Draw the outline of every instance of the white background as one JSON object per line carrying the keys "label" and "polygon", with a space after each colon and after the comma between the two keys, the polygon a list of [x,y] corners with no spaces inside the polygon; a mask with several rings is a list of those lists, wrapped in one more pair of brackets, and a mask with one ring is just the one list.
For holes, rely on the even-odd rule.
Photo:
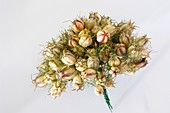
{"label": "white background", "polygon": [[135,21],[135,25],[139,26],[136,33],[140,35],[148,34],[151,39],[152,51],[150,60],[149,58],[149,63],[146,68],[142,69],[133,76],[128,76],[122,75],[117,78],[116,88],[109,89],[109,95],[114,109],[114,113],[170,113],[170,48],[170,13],[169,0],[66,0],[7,0],[0,0],[0,113],[109,113],[109,111],[102,96],[96,96],[93,91],[93,87],[86,87],[85,91],[76,92],[72,92],[69,85],[67,91],[58,99],[54,100],[49,96],[47,94],[47,89],[36,89],[34,92],[34,86],[31,81],[31,74],[37,73],[36,67],[41,61],[41,55],[39,54],[43,48],[41,45],[45,45],[46,42],[57,36],[62,30],[70,25],[70,20],[74,19],[78,16],[87,16],[90,11],[97,11],[102,15],[106,15],[117,21],[124,20],[130,20]]}

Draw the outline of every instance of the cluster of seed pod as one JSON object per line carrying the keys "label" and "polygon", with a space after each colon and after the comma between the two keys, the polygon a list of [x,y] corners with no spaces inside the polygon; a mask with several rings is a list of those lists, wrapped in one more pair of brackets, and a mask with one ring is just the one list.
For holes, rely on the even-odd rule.
{"label": "cluster of seed pod", "polygon": [[83,17],[75,19],[72,23],[68,30],[64,31],[61,35],[49,42],[47,44],[43,52],[44,59],[43,63],[38,66],[39,73],[37,77],[33,81],[37,87],[43,87],[48,85],[50,88],[49,92],[51,96],[55,98],[61,95],[61,93],[65,91],[67,83],[71,82],[73,90],[82,90],[86,84],[90,84],[94,86],[94,90],[97,95],[103,94],[103,87],[109,88],[110,87],[114,87],[114,79],[117,75],[124,74],[129,74],[134,73],[141,68],[142,68],[147,64],[147,60],[150,52],[146,46],[149,41],[149,39],[146,35],[137,37],[133,35],[133,31],[135,30],[135,26],[133,22],[130,21],[117,23],[112,21],[110,17],[102,16],[95,12],[96,13],[90,13],[88,18]]}

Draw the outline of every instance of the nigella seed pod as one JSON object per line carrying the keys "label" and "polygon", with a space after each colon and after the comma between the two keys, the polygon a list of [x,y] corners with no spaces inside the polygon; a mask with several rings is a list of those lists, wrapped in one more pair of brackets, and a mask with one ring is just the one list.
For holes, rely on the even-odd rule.
{"label": "nigella seed pod", "polygon": [[143,58],[148,58],[149,57],[149,53],[150,53],[146,48],[142,48],[141,52],[140,50],[141,56]]}
{"label": "nigella seed pod", "polygon": [[114,80],[113,82],[112,78],[106,78],[105,82],[104,82],[101,84],[108,88],[114,87]]}
{"label": "nigella seed pod", "polygon": [[70,66],[75,64],[76,60],[76,58],[70,51],[66,50],[63,51],[63,55],[62,59],[61,59],[63,63]]}
{"label": "nigella seed pod", "polygon": [[69,48],[75,53],[75,56],[79,56],[79,57],[84,55],[85,49],[79,45],[77,45],[73,48]]}
{"label": "nigella seed pod", "polygon": [[131,47],[128,48],[128,52],[127,52],[129,56],[130,57],[136,59],[146,58],[149,57],[149,51],[146,49],[142,47],[129,46]]}
{"label": "nigella seed pod", "polygon": [[54,55],[50,49],[46,48],[43,52],[43,55],[46,60],[50,60],[54,58]]}
{"label": "nigella seed pod", "polygon": [[87,60],[87,64],[89,68],[92,68],[97,69],[99,66],[99,59],[95,56],[91,56],[93,57],[89,57]]}
{"label": "nigella seed pod", "polygon": [[56,73],[50,74],[46,73],[45,76],[45,82],[49,84],[52,84],[52,81],[56,80]]}
{"label": "nigella seed pod", "polygon": [[110,37],[110,33],[108,31],[104,30],[100,30],[99,32],[98,30],[97,37],[97,41],[101,43],[107,43],[107,41],[108,41]]}
{"label": "nigella seed pod", "polygon": [[86,34],[85,34],[81,36],[79,41],[79,45],[80,45],[85,48],[86,47],[90,46],[92,43],[92,39],[90,35]]}
{"label": "nigella seed pod", "polygon": [[92,33],[97,34],[98,31],[101,30],[101,27],[97,25],[93,25],[95,26],[91,29]]}
{"label": "nigella seed pod", "polygon": [[126,73],[129,69],[129,67],[127,63],[126,62],[122,62],[119,67],[121,73]]}
{"label": "nigella seed pod", "polygon": [[78,59],[76,63],[75,64],[76,70],[80,71],[80,72],[84,71],[87,67],[87,60],[85,59]]}
{"label": "nigella seed pod", "polygon": [[137,38],[136,37],[136,41],[137,45],[141,46],[145,46],[149,41],[149,38],[147,38],[147,35],[143,35],[145,36],[141,36]]}
{"label": "nigella seed pod", "polygon": [[109,69],[109,73],[113,79],[115,77],[120,73],[120,69],[117,67],[111,67],[110,71]]}
{"label": "nigella seed pod", "polygon": [[123,32],[120,36],[119,39],[120,43],[122,43],[126,45],[127,46],[131,44],[132,42],[132,38],[127,34]]}
{"label": "nigella seed pod", "polygon": [[123,31],[129,34],[130,36],[131,34],[135,28],[137,26],[134,26],[134,22],[128,21],[130,22],[120,22],[118,25],[120,31]]}
{"label": "nigella seed pod", "polygon": [[80,37],[85,34],[89,35],[88,34],[90,33],[89,29],[85,29],[87,28],[84,29],[81,31],[80,32],[78,35],[78,37]]}
{"label": "nigella seed pod", "polygon": [[63,80],[67,80],[65,81],[70,80],[76,75],[76,71],[74,67],[64,67],[60,72],[58,75],[59,80],[61,78]]}
{"label": "nigella seed pod", "polygon": [[81,89],[83,85],[83,82],[81,77],[79,76],[81,75],[76,75],[73,79],[72,86],[73,90],[77,90],[76,91]]}
{"label": "nigella seed pod", "polygon": [[45,76],[43,75],[39,75],[41,76],[37,76],[35,79],[34,81],[33,79],[33,81],[37,87],[41,87],[39,88],[46,86],[47,84],[45,81]]}
{"label": "nigella seed pod", "polygon": [[95,89],[94,91],[97,96],[102,95],[104,91],[103,87],[101,85],[97,85],[96,84]]}
{"label": "nigella seed pod", "polygon": [[111,36],[112,36],[116,33],[116,29],[115,26],[111,25],[107,25],[102,29],[108,31],[110,35]]}
{"label": "nigella seed pod", "polygon": [[86,68],[83,72],[81,72],[82,77],[86,80],[92,80],[96,78],[96,71],[94,69],[90,68]]}
{"label": "nigella seed pod", "polygon": [[116,66],[120,65],[120,59],[116,56],[112,57],[114,58],[110,58],[108,62],[109,66]]}
{"label": "nigella seed pod", "polygon": [[86,52],[87,53],[86,56],[96,56],[96,51],[93,47],[93,49],[87,49]]}
{"label": "nigella seed pod", "polygon": [[73,21],[72,26],[72,30],[76,33],[77,33],[84,29],[84,23],[82,19],[77,19]]}
{"label": "nigella seed pod", "polygon": [[49,63],[48,64],[51,69],[57,71],[58,68],[56,63],[53,61],[49,61]]}
{"label": "nigella seed pod", "polygon": [[88,19],[87,19],[85,23],[85,28],[89,29],[94,28],[92,27],[96,24],[96,20],[92,18]]}
{"label": "nigella seed pod", "polygon": [[112,23],[112,22],[109,17],[107,17],[103,16],[101,19],[100,24],[102,28],[106,26],[107,25],[111,25]]}
{"label": "nigella seed pod", "polygon": [[148,63],[146,59],[147,58],[143,58],[143,59],[139,61],[134,63],[135,64],[137,69],[139,69],[145,67]]}
{"label": "nigella seed pod", "polygon": [[60,70],[63,66],[63,65],[60,61],[55,59],[55,60],[56,61],[52,60],[48,62],[49,68],[49,70],[57,71],[61,71]]}
{"label": "nigella seed pod", "polygon": [[50,95],[54,98],[58,97],[62,94],[61,93],[65,91],[66,87],[64,83],[60,81],[55,81],[57,82],[54,82],[52,87],[51,87],[49,91]]}
{"label": "nigella seed pod", "polygon": [[76,37],[71,37],[68,42],[68,45],[72,47],[75,47],[78,43],[78,38]]}
{"label": "nigella seed pod", "polygon": [[72,90],[73,90],[77,91],[82,89],[82,84],[78,84],[72,83]]}
{"label": "nigella seed pod", "polygon": [[126,53],[126,46],[123,44],[116,44],[115,46],[115,50],[116,54],[120,56],[124,56]]}
{"label": "nigella seed pod", "polygon": [[48,71],[49,70],[48,67],[49,69],[48,62],[44,62],[37,67],[37,68],[40,73],[44,73]]}
{"label": "nigella seed pod", "polygon": [[109,47],[103,47],[99,52],[98,54],[101,61],[108,61],[108,60],[110,56],[109,57],[111,50],[111,48]]}
{"label": "nigella seed pod", "polygon": [[136,47],[132,45],[133,46],[130,46],[127,50],[127,54],[130,55],[128,56],[132,58],[139,57],[139,53],[137,52],[136,51]]}
{"label": "nigella seed pod", "polygon": [[75,34],[75,32],[71,29],[73,28],[69,28],[68,31],[68,35],[70,36],[74,36]]}
{"label": "nigella seed pod", "polygon": [[100,19],[100,17],[98,13],[97,12],[93,13],[93,12],[89,14],[89,19],[93,19],[98,23]]}
{"label": "nigella seed pod", "polygon": [[121,73],[127,74],[130,75],[134,74],[136,71],[135,66],[130,60],[129,58],[129,62],[127,59],[127,62],[122,62],[119,67]]}
{"label": "nigella seed pod", "polygon": [[57,44],[55,47],[55,48],[52,49],[54,53],[59,54],[63,51],[64,46],[62,44],[58,43]]}
{"label": "nigella seed pod", "polygon": [[76,75],[73,79],[73,83],[80,84],[82,84],[82,79],[80,75]]}

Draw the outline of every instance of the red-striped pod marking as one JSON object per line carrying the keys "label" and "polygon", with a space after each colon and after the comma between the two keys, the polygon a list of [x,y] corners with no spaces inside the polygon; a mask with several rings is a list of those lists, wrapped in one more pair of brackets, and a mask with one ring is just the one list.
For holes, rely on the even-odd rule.
{"label": "red-striped pod marking", "polygon": [[98,30],[97,37],[97,41],[102,43],[106,43],[110,37],[110,33],[108,31],[104,30],[100,30],[99,32]]}

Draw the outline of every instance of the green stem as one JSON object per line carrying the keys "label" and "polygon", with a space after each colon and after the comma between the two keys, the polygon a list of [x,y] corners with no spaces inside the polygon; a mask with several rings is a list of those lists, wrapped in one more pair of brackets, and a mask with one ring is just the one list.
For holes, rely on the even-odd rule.
{"label": "green stem", "polygon": [[109,108],[109,109],[111,112],[112,113],[113,108],[110,102],[109,96],[108,96],[106,88],[103,86],[102,86],[104,90],[103,94],[104,96],[105,101],[107,105]]}

